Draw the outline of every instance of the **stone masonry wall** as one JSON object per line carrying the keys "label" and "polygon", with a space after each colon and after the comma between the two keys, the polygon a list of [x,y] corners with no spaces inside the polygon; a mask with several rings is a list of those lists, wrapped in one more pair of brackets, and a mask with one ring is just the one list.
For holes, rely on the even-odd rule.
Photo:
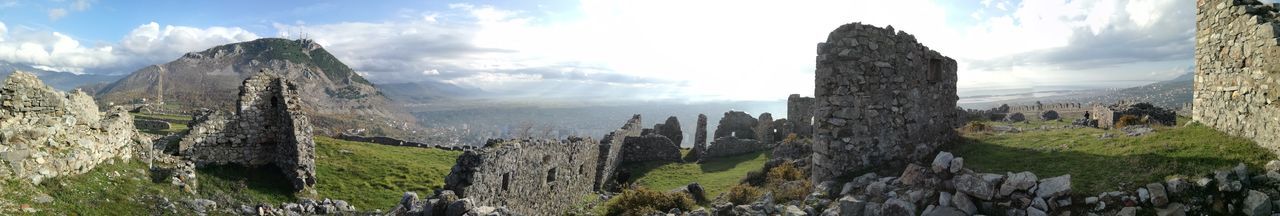
{"label": "stone masonry wall", "polygon": [[816,123],[814,136],[812,176],[814,182],[826,181],[868,168],[899,167],[909,162],[921,160],[935,153],[938,146],[957,137],[954,128],[960,124],[956,103],[957,62],[917,42],[913,35],[895,30],[891,27],[882,28],[856,23],[843,25],[831,32],[826,42],[818,45],[815,78],[815,115]]}
{"label": "stone masonry wall", "polygon": [[740,139],[729,136],[730,137],[722,137],[714,140],[712,144],[708,146],[703,158],[713,158],[738,155],[765,150],[769,148],[769,144],[750,139]]}
{"label": "stone masonry wall", "polygon": [[33,74],[17,71],[7,78],[0,89],[0,179],[19,179],[37,184],[46,179],[61,176],[82,174],[111,158],[126,159],[150,151],[150,145],[142,143],[133,124],[133,119],[123,108],[114,107],[105,113],[99,112],[92,97],[78,90],[67,93],[59,92],[46,85]]}
{"label": "stone masonry wall", "polygon": [[1193,120],[1233,135],[1252,139],[1265,148],[1280,154],[1280,102],[1280,58],[1280,42],[1277,38],[1277,13],[1275,5],[1263,4],[1253,0],[1197,0],[1196,71],[1193,91],[1194,95]]}
{"label": "stone masonry wall", "polygon": [[[788,97],[787,110],[787,115],[786,117],[793,126],[793,128],[789,131],[805,138],[812,137],[813,115],[814,117],[813,108],[815,101],[814,97],[802,97],[798,94],[792,94]],[[782,136],[786,136],[788,134],[781,134]]]}
{"label": "stone masonry wall", "polygon": [[302,113],[294,84],[277,76],[266,73],[261,73],[245,80],[241,88],[236,114],[227,114],[217,111],[203,111],[193,117],[190,133],[179,142],[179,153],[201,166],[213,164],[238,164],[248,166],[273,165],[280,169],[284,176],[292,182],[296,190],[303,190],[315,185],[314,149],[315,145],[312,136],[312,128],[306,116]]}
{"label": "stone masonry wall", "polygon": [[658,161],[675,162],[681,161],[680,147],[665,136],[657,134],[647,134],[640,136],[629,136],[624,138],[623,151],[621,154],[622,163],[628,163]]}
{"label": "stone masonry wall", "polygon": [[451,190],[461,197],[470,199],[476,206],[504,206],[513,212],[523,215],[561,215],[579,202],[585,196],[594,192],[592,187],[595,177],[600,145],[594,140],[571,137],[567,140],[516,140],[497,142],[487,147],[476,150],[469,150],[459,157],[451,172],[446,178],[445,189]]}
{"label": "stone masonry wall", "polygon": [[605,190],[613,187],[614,173],[622,161],[621,157],[623,148],[624,138],[632,136],[640,136],[643,127],[642,125],[641,116],[637,114],[630,119],[619,129],[604,136],[599,143],[597,158],[596,175],[593,185],[593,190]]}

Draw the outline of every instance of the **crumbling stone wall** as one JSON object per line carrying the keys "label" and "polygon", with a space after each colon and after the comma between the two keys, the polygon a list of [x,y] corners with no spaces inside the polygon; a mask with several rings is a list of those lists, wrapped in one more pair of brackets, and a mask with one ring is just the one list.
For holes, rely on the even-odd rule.
{"label": "crumbling stone wall", "polygon": [[1280,42],[1277,38],[1277,10],[1273,5],[1263,4],[1254,0],[1197,0],[1196,68],[1193,92],[1194,100],[1192,119],[1229,134],[1254,140],[1261,146],[1280,154],[1280,107]]}
{"label": "crumbling stone wall", "polygon": [[493,142],[484,148],[467,151],[460,156],[446,179],[445,189],[451,190],[460,197],[470,199],[475,205],[486,206],[504,206],[514,212],[531,215],[542,215],[561,214],[575,205],[585,196],[592,193],[596,172],[597,161],[601,145],[594,140],[571,137],[566,140],[514,140]]}
{"label": "crumbling stone wall", "polygon": [[775,142],[778,136],[776,133],[774,126],[774,119],[772,118],[772,114],[766,112],[759,115],[758,124],[755,129],[756,140],[765,143],[771,143]]}
{"label": "crumbling stone wall", "polygon": [[613,185],[615,174],[622,161],[621,157],[625,138],[632,136],[640,136],[643,128],[641,118],[641,116],[637,114],[630,119],[619,129],[604,136],[599,143],[597,158],[596,175],[593,185],[593,190],[607,190],[617,185]]}
{"label": "crumbling stone wall", "polygon": [[671,116],[663,123],[655,124],[653,128],[655,133],[666,137],[678,146],[682,144],[683,140],[683,133],[680,124],[676,116]]}
{"label": "crumbling stone wall", "polygon": [[0,89],[0,179],[19,179],[36,184],[53,177],[85,173],[107,160],[114,158],[126,159],[150,151],[150,144],[137,136],[132,117],[122,107],[114,107],[105,113],[99,112],[92,97],[79,90],[68,93],[60,92],[45,84],[34,75],[26,72],[16,71],[7,78]]}
{"label": "crumbling stone wall", "polygon": [[714,134],[713,139],[718,139],[722,137],[731,136],[743,139],[756,139],[755,129],[759,124],[756,118],[742,111],[731,111],[723,113],[725,115],[720,119]]}
{"label": "crumbling stone wall", "polygon": [[629,163],[659,161],[674,162],[681,161],[680,147],[665,136],[654,133],[640,136],[629,136],[624,138],[623,151],[621,155],[622,163]]}
{"label": "crumbling stone wall", "polygon": [[770,145],[753,139],[739,139],[731,136],[718,138],[707,148],[703,158],[713,158],[738,155],[761,151],[768,149]]}
{"label": "crumbling stone wall", "polygon": [[193,116],[190,133],[179,142],[179,154],[203,166],[214,164],[238,164],[248,166],[272,165],[280,169],[284,176],[292,182],[295,190],[304,190],[314,185],[316,181],[314,162],[314,142],[312,138],[312,127],[307,118],[302,112],[294,84],[278,76],[263,72],[246,79],[242,84],[236,113],[232,114],[206,110]]}
{"label": "crumbling stone wall", "polygon": [[684,161],[689,162],[695,162],[700,161],[703,155],[707,149],[707,128],[706,130],[707,118],[705,114],[699,114],[697,120],[695,131],[695,135],[694,144],[689,153],[685,156]]}
{"label": "crumbling stone wall", "polygon": [[921,160],[935,153],[937,147],[956,138],[955,128],[960,124],[956,103],[957,62],[917,42],[913,35],[887,28],[854,23],[844,25],[831,32],[826,42],[818,44],[815,84],[815,125],[812,174],[813,182],[821,182],[869,168],[905,166],[908,162]]}
{"label": "crumbling stone wall", "polygon": [[[798,94],[792,94],[788,97],[787,110],[787,117],[786,117],[793,126],[789,131],[796,134],[801,137],[805,138],[812,137],[812,131],[814,112],[813,114],[815,101],[814,97],[802,97]],[[788,134],[781,134],[782,136],[786,136]]]}

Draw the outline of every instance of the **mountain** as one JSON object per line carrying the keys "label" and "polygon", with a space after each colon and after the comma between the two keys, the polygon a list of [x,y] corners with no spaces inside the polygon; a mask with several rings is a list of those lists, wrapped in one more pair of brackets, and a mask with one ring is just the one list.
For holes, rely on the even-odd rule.
{"label": "mountain", "polygon": [[1112,104],[1122,100],[1126,101],[1147,102],[1157,106],[1174,109],[1182,109],[1193,101],[1193,92],[1194,72],[1188,72],[1173,79],[1129,88],[1085,90],[1068,94],[997,101],[978,104],[967,104],[965,107],[985,109],[1003,104],[1016,105],[1027,105],[1039,101],[1043,103],[1081,103],[1086,105],[1091,103]]}
{"label": "mountain", "polygon": [[0,77],[8,77],[14,71],[21,71],[34,74],[46,84],[60,91],[69,91],[82,86],[92,85],[112,82],[121,78],[124,75],[108,75],[86,74],[77,74],[65,72],[59,72],[40,69],[29,65],[5,62],[0,62]]}
{"label": "mountain", "polygon": [[448,83],[437,81],[420,81],[422,82],[394,83],[379,84],[379,89],[388,97],[399,102],[406,103],[424,103],[452,99],[456,99],[484,95],[488,92],[475,88],[464,87]]}
{"label": "mountain", "polygon": [[251,41],[222,45],[202,51],[189,53],[171,62],[145,67],[103,88],[95,94],[99,101],[126,104],[137,102],[144,98],[150,101],[161,101],[169,111],[184,111],[199,108],[209,108],[232,110],[242,81],[262,70],[288,78],[298,85],[298,91],[304,102],[303,110],[309,113],[313,124],[324,133],[363,129],[377,135],[396,136],[416,128],[416,121],[369,82],[313,41],[266,38]]}

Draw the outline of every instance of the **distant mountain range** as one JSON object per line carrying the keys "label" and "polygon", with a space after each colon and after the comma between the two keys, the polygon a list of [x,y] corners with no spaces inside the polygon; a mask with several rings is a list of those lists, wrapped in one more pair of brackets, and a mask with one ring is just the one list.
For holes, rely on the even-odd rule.
{"label": "distant mountain range", "polygon": [[331,133],[353,129],[364,129],[376,135],[396,136],[409,133],[417,124],[413,117],[390,100],[372,84],[317,44],[309,40],[292,40],[276,38],[265,38],[251,41],[222,45],[202,51],[189,53],[171,62],[145,67],[96,91],[96,96],[101,103],[110,102],[121,104],[133,103],[145,98],[151,101],[163,101],[167,107],[175,107],[179,110],[188,110],[198,108],[213,108],[229,110],[235,105],[240,86],[243,80],[263,70],[288,78],[298,85],[298,91],[304,102],[303,109],[311,114],[312,124]]}
{"label": "distant mountain range", "polygon": [[982,109],[999,106],[1003,104],[1016,105],[1027,105],[1039,101],[1043,103],[1077,103],[1088,104],[1092,103],[1109,104],[1124,101],[1147,102],[1157,106],[1175,109],[1180,109],[1192,102],[1193,98],[1192,90],[1194,81],[1194,73],[1188,72],[1173,79],[1130,88],[1085,90],[1073,91],[1042,97],[1031,97],[980,103],[963,104],[962,106],[969,108]]}
{"label": "distant mountain range", "polygon": [[125,76],[121,75],[77,74],[65,72],[59,72],[40,69],[26,64],[21,64],[5,62],[0,62],[0,77],[6,77],[14,71],[22,71],[32,73],[42,80],[44,83],[62,91],[68,91],[85,85],[102,84],[113,82]]}

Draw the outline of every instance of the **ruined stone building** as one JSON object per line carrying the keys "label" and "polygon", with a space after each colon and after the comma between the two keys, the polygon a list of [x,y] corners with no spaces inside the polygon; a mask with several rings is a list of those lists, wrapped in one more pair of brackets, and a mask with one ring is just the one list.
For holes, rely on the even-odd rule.
{"label": "ruined stone building", "polygon": [[459,157],[456,164],[446,178],[445,189],[451,190],[460,197],[469,198],[479,206],[504,206],[515,212],[530,214],[556,214],[565,212],[585,196],[593,193],[593,184],[597,176],[597,168],[601,145],[594,140],[571,137],[566,140],[518,140],[498,141],[478,150],[469,150]]}
{"label": "ruined stone building", "polygon": [[707,135],[706,131],[707,117],[703,114],[698,114],[697,121],[695,131],[695,137],[693,146],[683,160],[687,162],[695,162],[700,161],[707,148]]}
{"label": "ruined stone building", "polygon": [[1197,0],[1196,59],[1196,68],[1193,92],[1194,98],[1192,116],[1193,120],[1226,133],[1251,139],[1276,153],[1280,153],[1280,42],[1278,38],[1277,10],[1273,5],[1263,4],[1255,0]]}
{"label": "ruined stone building", "polygon": [[257,166],[270,165],[279,168],[285,178],[289,179],[295,190],[304,190],[316,184],[314,145],[311,125],[299,106],[300,101],[296,93],[296,86],[289,81],[264,71],[245,80],[240,90],[237,110],[234,114],[205,110],[193,117],[190,132],[179,143],[179,154],[195,162],[200,166],[215,164],[237,164],[247,166]]}
{"label": "ruined stone building", "polygon": [[[787,106],[787,119],[789,124],[793,124],[790,128],[789,132],[805,138],[812,137],[812,130],[814,115],[813,111],[815,100],[813,97],[802,97],[798,94],[792,94],[788,97]],[[790,133],[781,135],[785,136]]]}
{"label": "ruined stone building", "polygon": [[744,112],[740,111],[730,111],[724,113],[714,133],[714,138],[710,145],[707,146],[700,156],[703,158],[711,158],[729,156],[765,150],[769,147],[769,143],[760,140],[771,139],[775,136],[773,132],[775,130],[773,122],[769,113],[764,113],[760,115],[763,118],[771,118],[766,121],[759,120]]}
{"label": "ruined stone building", "polygon": [[630,119],[619,129],[604,136],[599,143],[597,158],[596,177],[593,183],[593,190],[605,190],[616,185],[609,185],[614,181],[615,173],[622,162],[621,156],[623,150],[622,146],[626,137],[639,136],[643,130],[642,125],[641,116],[637,114]]}
{"label": "ruined stone building", "polygon": [[961,124],[956,102],[957,62],[917,42],[913,35],[895,30],[891,27],[883,28],[857,23],[844,25],[831,32],[826,42],[819,44],[816,58],[814,119],[815,123],[812,176],[814,182],[820,182],[870,168],[903,166],[908,162],[920,160],[933,154],[938,146],[954,139],[957,133],[952,129]]}
{"label": "ruined stone building", "polygon": [[100,112],[92,97],[78,90],[67,93],[60,92],[45,84],[33,74],[18,71],[11,74],[0,88],[0,179],[19,179],[36,184],[53,177],[82,174],[112,158],[128,159],[150,151],[150,142],[137,136],[132,117],[122,107],[114,107],[104,113]]}

